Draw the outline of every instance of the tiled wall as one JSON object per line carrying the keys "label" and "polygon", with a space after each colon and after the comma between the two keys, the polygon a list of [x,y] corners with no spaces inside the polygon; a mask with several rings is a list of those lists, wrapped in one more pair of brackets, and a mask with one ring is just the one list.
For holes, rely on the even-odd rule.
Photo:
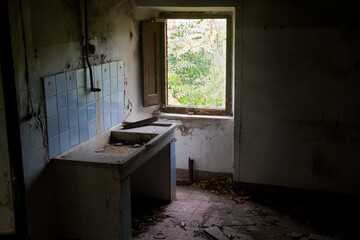
{"label": "tiled wall", "polygon": [[89,69],[80,69],[66,72],[51,76],[44,77],[44,84],[47,121],[49,157],[51,158],[86,140],[107,129],[123,121],[125,113],[124,106],[124,61],[118,61],[91,67],[93,71],[94,86],[100,88],[101,92],[90,92],[90,82]]}

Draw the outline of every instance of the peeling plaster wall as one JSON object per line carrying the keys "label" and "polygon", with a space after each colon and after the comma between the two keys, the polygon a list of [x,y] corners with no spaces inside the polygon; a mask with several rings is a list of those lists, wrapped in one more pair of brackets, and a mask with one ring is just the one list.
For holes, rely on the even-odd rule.
{"label": "peeling plaster wall", "polygon": [[8,144],[6,130],[6,125],[5,116],[3,88],[2,82],[1,65],[0,68],[0,235],[3,233],[15,232],[14,213],[13,203],[12,190],[11,177],[9,157]]}
{"label": "peeling plaster wall", "polygon": [[[47,150],[47,130],[45,122],[45,108],[42,81],[42,77],[83,67],[84,63],[82,45],[83,17],[83,1],[77,0],[23,0],[19,1],[8,1],[11,36],[17,92],[23,159],[26,190],[27,210],[29,234],[32,239],[53,239],[56,235],[56,208],[54,199],[55,193],[48,166],[49,161]],[[138,23],[134,16],[134,3],[130,0],[110,0],[98,1],[88,0],[89,11],[88,16],[90,42],[96,45],[96,52],[90,59],[91,64],[97,64],[120,60],[125,60],[125,96],[126,120],[131,121],[150,116],[155,108],[143,108],[141,101],[141,89],[139,73],[138,42]]]}
{"label": "peeling plaster wall", "polygon": [[335,192],[360,194],[360,180],[359,176],[360,162],[360,100],[359,96],[360,88],[360,27],[359,3],[352,1],[290,1],[244,0],[242,8],[242,65],[241,134],[240,181]]}
{"label": "peeling plaster wall", "polygon": [[234,145],[233,136],[233,119],[231,118],[224,119],[208,118],[189,118],[184,117],[180,119],[177,117],[173,118],[177,122],[178,126],[175,132],[176,144],[176,169],[188,169],[188,161],[189,157],[194,160],[194,171],[208,172],[202,176],[213,176],[213,174],[229,173],[233,174],[233,149]]}

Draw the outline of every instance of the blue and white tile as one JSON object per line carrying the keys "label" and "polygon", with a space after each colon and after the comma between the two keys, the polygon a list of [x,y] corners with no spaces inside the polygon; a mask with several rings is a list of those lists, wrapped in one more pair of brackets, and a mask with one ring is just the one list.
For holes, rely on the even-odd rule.
{"label": "blue and white tile", "polygon": [[78,109],[76,108],[69,110],[69,127],[70,129],[74,127],[77,127],[79,124],[78,113]]}
{"label": "blue and white tile", "polygon": [[69,109],[76,108],[77,106],[77,90],[75,89],[71,90],[69,90],[67,94],[68,98],[68,107]]}
{"label": "blue and white tile", "polygon": [[72,147],[78,144],[79,144],[80,140],[79,139],[79,127],[77,126],[69,130],[70,138],[70,147]]}
{"label": "blue and white tile", "polygon": [[44,77],[44,83],[45,97],[48,98],[52,96],[56,95],[56,83],[55,76],[47,76],[49,77]]}
{"label": "blue and white tile", "polygon": [[116,94],[118,92],[117,81],[118,83],[117,78],[113,78],[115,79],[111,79],[110,83],[110,87],[111,91],[110,89],[111,94]]}
{"label": "blue and white tile", "polygon": [[59,136],[55,136],[54,138],[49,139],[49,158],[52,158],[58,155],[59,153],[60,155],[60,149]]}
{"label": "blue and white tile", "polygon": [[125,119],[125,112],[123,111],[118,111],[118,116],[119,120],[118,118],[119,123],[123,122]]}
{"label": "blue and white tile", "polygon": [[98,65],[93,67],[94,71],[94,79],[97,81],[102,82],[103,80],[102,76],[102,72],[101,65]]}
{"label": "blue and white tile", "polygon": [[118,69],[117,64],[118,66],[117,62],[111,62],[110,65],[110,76],[111,80],[113,78],[117,78],[117,73]]}
{"label": "blue and white tile", "polygon": [[50,97],[45,99],[46,106],[46,110],[47,118],[49,118],[57,115],[58,111],[57,113],[57,97],[55,96]]}
{"label": "blue and white tile", "polygon": [[77,88],[84,87],[85,87],[86,80],[85,77],[85,71],[83,68],[81,69],[76,70],[76,78]]}
{"label": "blue and white tile", "polygon": [[58,74],[55,76],[56,80],[56,84],[57,94],[63,93],[63,92],[67,91],[66,81],[65,74],[63,73],[59,74]]}
{"label": "blue and white tile", "polygon": [[102,98],[103,96],[103,84],[102,80],[101,82],[97,80],[96,79],[95,86],[100,89],[102,90],[100,91],[95,93],[95,98],[97,99],[99,95],[99,98]]}
{"label": "blue and white tile", "polygon": [[67,85],[67,90],[72,90],[77,88],[76,80],[75,75],[75,71],[68,71],[70,72],[66,72],[65,74]]}
{"label": "blue and white tile", "polygon": [[[85,76],[86,78],[86,84],[85,86],[87,91],[90,91],[91,89],[91,77],[89,68],[86,68]],[[94,87],[96,87],[95,84]],[[93,71],[92,72],[93,74]]]}
{"label": "blue and white tile", "polygon": [[59,134],[59,121],[57,116],[47,119],[47,125],[48,135],[48,139],[52,138]]}
{"label": "blue and white tile", "polygon": [[123,76],[119,76],[118,79],[118,91],[124,91],[125,89],[125,77]]}
{"label": "blue and white tile", "polygon": [[47,119],[47,125],[48,139],[55,137],[59,133],[58,128],[58,117],[57,116]]}
{"label": "blue and white tile", "polygon": [[103,81],[103,96],[105,97],[110,95],[111,91],[111,87],[110,80],[107,80]]}
{"label": "blue and white tile", "polygon": [[103,105],[104,109],[104,113],[111,111],[110,110],[110,96],[106,97],[104,97],[103,101],[104,107]]}
{"label": "blue and white tile", "polygon": [[123,104],[119,104],[119,106],[118,111],[123,112],[125,112],[125,106]]}
{"label": "blue and white tile", "polygon": [[86,123],[82,123],[84,124],[79,125],[79,138],[80,142],[82,142],[88,139],[89,139],[88,132],[88,124]]}
{"label": "blue and white tile", "polygon": [[69,116],[68,112],[67,112],[63,114],[58,117],[59,128],[59,132],[60,134],[66,131],[68,131],[69,127]]}
{"label": "blue and white tile", "polygon": [[100,108],[99,111],[102,116],[104,112],[104,100],[102,99],[101,100],[100,98],[99,103]]}
{"label": "blue and white tile", "polygon": [[96,135],[97,130],[96,123],[96,119],[92,119],[94,120],[88,121],[88,132],[89,138],[90,138]]}
{"label": "blue and white tile", "polygon": [[97,121],[97,133],[103,132],[104,130],[104,117],[102,113],[100,116],[100,121]]}
{"label": "blue and white tile", "polygon": [[111,94],[110,101],[111,101],[110,106],[111,111],[117,111],[118,109],[118,95],[116,94],[112,95]]}
{"label": "blue and white tile", "polygon": [[104,128],[107,129],[111,127],[111,113],[109,112],[105,112],[104,115]]}
{"label": "blue and white tile", "polygon": [[86,92],[87,99],[87,103],[91,103],[95,101],[95,92],[87,91],[89,92]]}
{"label": "blue and white tile", "polygon": [[70,147],[69,135],[69,131],[67,131],[59,135],[60,145],[60,152],[63,152],[69,149]]}
{"label": "blue and white tile", "polygon": [[102,69],[102,73],[103,81],[111,79],[110,78],[109,64],[107,63],[105,64],[103,64],[101,65]]}
{"label": "blue and white tile", "polygon": [[86,105],[78,108],[79,124],[81,124],[87,122],[87,107]]}
{"label": "blue and white tile", "polygon": [[124,61],[118,61],[118,76],[126,75],[125,74],[125,65]]}
{"label": "blue and white tile", "polygon": [[79,107],[86,105],[87,101],[87,98],[85,90],[83,87],[77,89],[78,106]]}
{"label": "blue and white tile", "polygon": [[87,120],[89,121],[95,119],[96,115],[96,103],[94,102],[87,105]]}
{"label": "blue and white tile", "polygon": [[119,107],[118,105],[119,110],[122,109],[124,109],[124,103],[125,101],[124,96],[124,92],[122,91],[123,92],[119,92],[118,97],[118,101]]}
{"label": "blue and white tile", "polygon": [[68,109],[67,95],[64,91],[64,93],[62,93],[58,95],[57,96],[58,113],[59,115],[67,111]]}
{"label": "blue and white tile", "polygon": [[118,120],[118,111],[111,111],[111,125],[114,126],[119,123]]}

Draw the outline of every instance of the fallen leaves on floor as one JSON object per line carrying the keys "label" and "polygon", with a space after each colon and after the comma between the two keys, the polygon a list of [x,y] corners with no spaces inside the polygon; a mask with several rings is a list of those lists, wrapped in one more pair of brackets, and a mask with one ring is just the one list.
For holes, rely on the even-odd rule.
{"label": "fallen leaves on floor", "polygon": [[244,196],[234,191],[233,186],[233,182],[230,176],[220,176],[214,178],[203,180],[197,183],[195,183],[192,185],[208,190],[213,193],[217,195],[221,195],[230,200],[232,200],[239,204],[244,203],[244,201],[249,199],[251,197],[249,196]]}

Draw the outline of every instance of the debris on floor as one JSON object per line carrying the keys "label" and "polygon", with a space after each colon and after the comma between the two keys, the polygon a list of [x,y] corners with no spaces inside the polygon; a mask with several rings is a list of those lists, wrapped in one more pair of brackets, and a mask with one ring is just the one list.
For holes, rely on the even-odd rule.
{"label": "debris on floor", "polygon": [[199,187],[209,191],[217,195],[221,195],[227,198],[228,199],[232,200],[239,204],[243,203],[251,197],[249,196],[243,196],[240,194],[234,191],[232,178],[228,176],[218,176],[220,177],[215,177],[211,179],[202,180],[202,181],[192,184],[195,186],[199,186]]}
{"label": "debris on floor", "polygon": [[331,240],[331,238],[316,234],[312,233],[311,233],[308,238],[308,239],[313,240]]}
{"label": "debris on floor", "polygon": [[152,236],[154,236],[154,239],[166,239],[166,235],[160,231]]}
{"label": "debris on floor", "polygon": [[269,226],[272,225],[273,226],[277,226],[279,222],[279,220],[265,220],[261,223],[265,226]]}
{"label": "debris on floor", "polygon": [[246,234],[241,234],[240,232],[237,237],[232,239],[233,240],[253,240],[255,239],[251,236]]}
{"label": "debris on floor", "polygon": [[270,215],[270,213],[269,212],[265,212],[257,207],[254,208],[250,209],[249,208],[248,213],[249,213],[253,215],[253,216],[257,216],[264,217]]}
{"label": "debris on floor", "polygon": [[206,213],[203,217],[203,220],[198,224],[198,228],[201,229],[203,228],[205,223],[206,223],[209,218],[209,217]]}
{"label": "debris on floor", "polygon": [[213,238],[213,239],[220,240],[229,240],[223,233],[220,229],[220,228],[216,226],[212,226],[214,227],[211,227],[204,229],[204,231],[206,234],[207,235]]}
{"label": "debris on floor", "polygon": [[[176,196],[176,200],[162,208],[158,210],[166,216],[154,217],[148,217],[144,219],[138,216],[139,222],[133,225],[133,232],[139,232],[131,238],[137,240],[169,239],[184,240],[226,239],[231,240],[252,240],[256,239],[267,240],[336,240],[359,239],[356,237],[347,237],[347,232],[341,232],[337,229],[333,227],[329,228],[324,225],[315,226],[308,222],[304,222],[293,214],[298,207],[304,205],[292,205],[295,201],[282,201],[283,197],[273,194],[276,198],[271,198],[273,205],[262,204],[270,202],[258,200],[267,200],[266,196],[261,198],[251,195],[251,199],[242,204],[238,204],[218,190],[218,195],[210,190],[190,185],[191,186],[177,186]],[[277,203],[282,205],[284,202],[289,204],[290,208],[279,208],[281,211],[272,207]],[[215,189],[213,184],[209,179],[204,185],[208,184],[209,189]],[[345,218],[340,218],[332,225],[342,223]],[[315,215],[317,209],[311,208]],[[141,224],[141,230],[136,231]],[[153,218],[157,219],[154,221],[148,220]],[[156,225],[147,224],[148,221]],[[226,185],[229,181],[224,179]]]}
{"label": "debris on floor", "polygon": [[185,222],[183,221],[180,222],[180,227],[186,231],[187,231],[187,227]]}
{"label": "debris on floor", "polygon": [[294,237],[291,239],[307,240],[332,240],[332,238],[327,237],[320,235],[311,233],[308,237],[304,236],[296,237],[294,239]]}
{"label": "debris on floor", "polygon": [[132,235],[137,235],[143,232],[146,232],[149,227],[158,223],[169,217],[169,216],[170,215],[165,212],[164,206],[162,203],[150,201],[142,200],[140,204],[139,201],[133,205],[137,206],[133,208],[135,212],[132,212]]}
{"label": "debris on floor", "polygon": [[299,239],[303,236],[302,233],[296,232],[291,232],[293,233],[289,234],[292,239]]}

